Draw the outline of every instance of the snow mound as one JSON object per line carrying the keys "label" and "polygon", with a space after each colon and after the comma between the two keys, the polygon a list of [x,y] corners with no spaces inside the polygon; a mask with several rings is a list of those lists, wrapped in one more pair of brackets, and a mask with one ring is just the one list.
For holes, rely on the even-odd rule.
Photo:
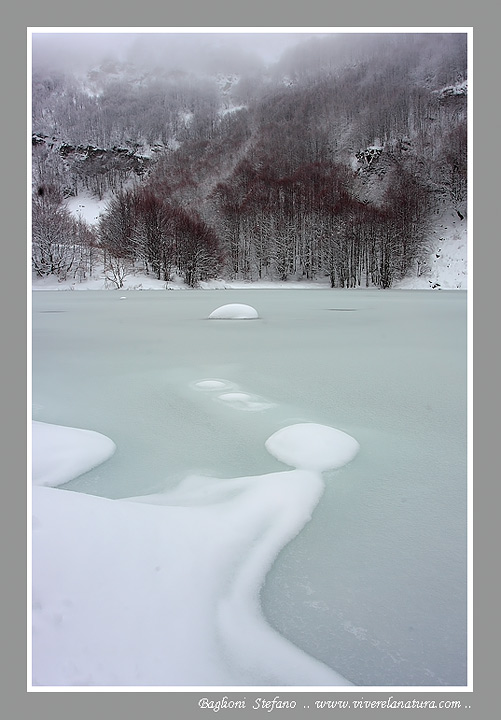
{"label": "snow mound", "polygon": [[32,421],[32,481],[34,485],[54,487],[66,483],[100,464],[113,455],[116,449],[115,443],[109,438],[95,431],[59,426],[42,422]]}
{"label": "snow mound", "polygon": [[269,453],[285,464],[300,469],[316,471],[324,471],[341,467],[351,461],[359,451],[359,444],[353,437],[341,431],[331,427],[314,423],[300,423],[283,428],[275,433],[265,442],[265,446]]}
{"label": "snow mound", "polygon": [[232,303],[221,306],[213,311],[209,316],[209,319],[257,319],[259,316],[257,310],[249,305],[236,303]]}

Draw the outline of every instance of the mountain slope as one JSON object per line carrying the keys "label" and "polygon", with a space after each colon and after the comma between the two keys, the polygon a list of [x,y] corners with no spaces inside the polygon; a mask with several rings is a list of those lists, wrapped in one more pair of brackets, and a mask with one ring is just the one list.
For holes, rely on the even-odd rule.
{"label": "mountain slope", "polygon": [[[34,187],[39,197],[49,185],[56,185],[66,197],[90,193],[101,199],[129,193],[128,233],[114,239],[107,252],[117,251],[167,277],[171,266],[192,265],[198,252],[207,257],[195,274],[195,283],[215,274],[234,280],[279,279],[328,279],[333,287],[379,286],[383,288],[426,276],[431,286],[442,286],[435,275],[439,261],[444,262],[441,275],[455,264],[448,247],[463,258],[466,226],[467,118],[466,36],[459,34],[374,35],[313,37],[284,54],[279,62],[267,67],[241,61],[232,72],[230,59],[222,54],[202,72],[162,65],[157,52],[157,64],[111,59],[72,76],[35,67],[33,81]],[[464,272],[458,267],[446,285],[464,287]],[[104,215],[109,228],[125,227],[109,208]],[[156,221],[146,214],[146,196],[159,207]],[[214,254],[209,264],[203,238],[210,236]]]}

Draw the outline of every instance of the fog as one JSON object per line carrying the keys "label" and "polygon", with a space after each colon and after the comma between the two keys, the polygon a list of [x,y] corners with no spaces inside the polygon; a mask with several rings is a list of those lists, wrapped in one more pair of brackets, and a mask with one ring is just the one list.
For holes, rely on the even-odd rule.
{"label": "fog", "polygon": [[[440,55],[457,52],[457,35],[449,33],[407,33],[399,31],[388,33],[371,32],[355,29],[344,32],[310,32],[307,28],[302,32],[249,32],[247,28],[213,32],[208,28],[182,30],[176,29],[141,29],[137,32],[110,32],[97,28],[90,32],[66,30],[59,32],[38,32],[34,30],[32,34],[32,63],[36,72],[63,72],[68,75],[79,75],[102,66],[108,72],[114,72],[113,63],[118,62],[141,73],[178,72],[199,75],[234,74],[244,76],[258,75],[267,71],[271,77],[280,78],[287,76],[306,78],[310,74],[315,75],[321,67],[332,71],[361,62],[376,63],[381,68],[388,60],[392,62],[401,54],[403,63],[411,51],[417,74],[423,62],[422,74],[428,77],[430,61],[433,67],[440,63]],[[458,51],[466,56],[462,46]]]}
{"label": "fog", "polygon": [[58,69],[67,71],[81,72],[111,60],[133,64],[146,69],[160,65],[164,68],[195,72],[202,69],[211,72],[231,72],[240,73],[262,68],[278,61],[285,50],[312,37],[311,33],[295,33],[210,32],[203,30],[199,32],[180,32],[171,29],[164,32],[117,33],[101,32],[32,32],[32,55],[33,67],[39,69]]}

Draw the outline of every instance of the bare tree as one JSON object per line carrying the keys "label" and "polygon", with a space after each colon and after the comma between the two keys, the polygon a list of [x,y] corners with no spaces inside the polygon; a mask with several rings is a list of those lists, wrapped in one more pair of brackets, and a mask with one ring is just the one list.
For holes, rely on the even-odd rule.
{"label": "bare tree", "polygon": [[204,222],[193,218],[183,211],[179,211],[176,220],[176,233],[177,237],[176,248],[177,265],[186,284],[195,288],[199,282],[215,277],[220,266],[221,260],[219,244],[216,235]]}
{"label": "bare tree", "polygon": [[129,258],[125,257],[116,257],[108,253],[105,260],[104,267],[105,278],[106,282],[111,282],[117,290],[123,288],[125,278],[131,274],[134,269],[133,264]]}
{"label": "bare tree", "polygon": [[158,279],[169,280],[171,274],[174,250],[174,222],[171,210],[166,199],[149,187],[145,187],[136,193],[135,200],[135,215],[136,219],[134,235],[137,248],[147,267],[150,266]]}
{"label": "bare tree", "polygon": [[466,122],[452,129],[448,134],[446,140],[444,158],[442,169],[443,186],[452,203],[455,211],[462,220],[466,214],[467,188],[467,131]]}
{"label": "bare tree", "polygon": [[134,242],[134,236],[136,219],[135,214],[135,198],[132,190],[118,192],[108,203],[105,211],[101,218],[99,225],[99,232],[100,244],[105,254],[109,254],[114,257],[120,257],[135,260],[136,250]]}
{"label": "bare tree", "polygon": [[66,206],[60,189],[53,185],[46,185],[40,184],[35,191],[32,204],[32,267],[40,278],[52,274],[57,276],[64,280],[75,262],[75,245],[76,225]]}
{"label": "bare tree", "polygon": [[99,246],[97,234],[92,226],[79,217],[75,224],[75,263],[73,272],[75,277],[80,281],[84,280],[88,277],[92,277],[93,272],[98,259],[101,253]]}

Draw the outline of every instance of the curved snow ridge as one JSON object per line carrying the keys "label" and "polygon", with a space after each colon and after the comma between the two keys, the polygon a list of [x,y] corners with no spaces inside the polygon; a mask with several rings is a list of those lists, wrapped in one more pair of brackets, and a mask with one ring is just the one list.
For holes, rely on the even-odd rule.
{"label": "curved snow ridge", "polygon": [[216,308],[209,316],[209,319],[259,319],[259,314],[255,308],[247,304],[231,303]]}
{"label": "curved snow ridge", "polygon": [[220,639],[232,667],[247,675],[247,682],[252,684],[302,686],[340,686],[353,685],[346,678],[300,649],[272,628],[266,621],[261,611],[259,595],[266,576],[281,551],[307,524],[324,491],[324,484],[319,473],[295,470],[248,478],[248,484],[243,495],[231,501],[232,515],[241,532],[246,532],[248,542],[240,549],[238,561],[217,602],[217,628]]}
{"label": "curved snow ridge", "polygon": [[238,513],[238,497],[231,499],[232,517],[242,532],[248,525],[251,543],[239,553],[240,560],[226,589],[219,599],[217,609],[218,632],[233,667],[249,673],[249,668],[259,669],[254,679],[257,684],[305,686],[352,686],[351,682],[329,667],[299,649],[267,624],[261,612],[259,594],[266,576],[280,552],[307,524],[324,491],[324,483],[321,476],[322,471],[339,468],[352,460],[359,451],[359,444],[353,437],[335,428],[315,423],[299,423],[282,428],[267,439],[265,446],[271,455],[298,469],[246,479],[253,484],[247,486],[243,505]]}
{"label": "curved snow ridge", "polygon": [[[271,627],[261,611],[259,594],[265,578],[283,547],[299,534],[308,522],[324,491],[324,483],[319,473],[302,470],[294,470],[225,480],[191,475],[170,492],[129,499],[133,502],[149,505],[162,505],[169,514],[175,510],[183,512],[196,511],[197,533],[207,529],[197,562],[202,564],[204,556],[211,558],[204,571],[189,562],[191,583],[197,585],[197,577],[192,573],[199,573],[198,594],[206,595],[204,604],[214,610],[205,633],[211,635],[213,668],[219,663],[222,671],[227,677],[226,684],[277,686],[326,686],[353,685],[346,678],[298,648]],[[196,684],[193,664],[189,670],[189,684]],[[180,564],[184,577],[182,584],[186,584],[186,558]],[[186,547],[187,541],[182,538],[177,547]],[[202,674],[199,684],[205,684],[206,679]]]}
{"label": "curved snow ridge", "polygon": [[84,429],[74,428],[33,421],[32,426],[32,482],[36,485],[56,487],[67,482],[90,470],[110,458],[116,450],[116,445],[110,438],[97,432]]}

